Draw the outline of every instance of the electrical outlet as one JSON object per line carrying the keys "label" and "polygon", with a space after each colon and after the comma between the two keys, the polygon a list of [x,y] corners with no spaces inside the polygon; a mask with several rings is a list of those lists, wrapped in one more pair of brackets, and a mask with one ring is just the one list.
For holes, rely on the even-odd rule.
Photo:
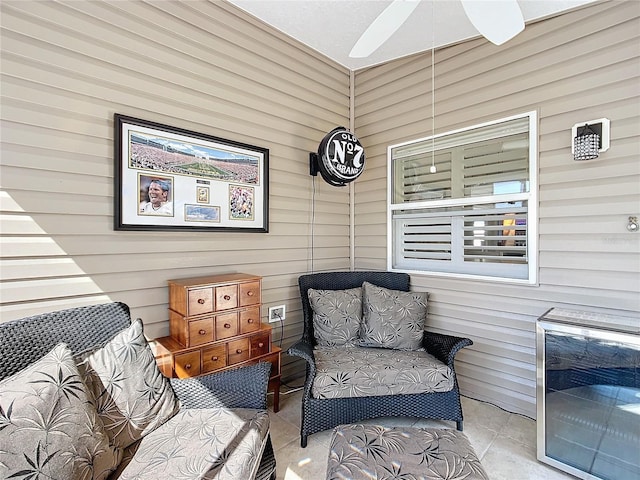
{"label": "electrical outlet", "polygon": [[269,313],[269,323],[281,321],[285,320],[285,315],[286,309],[285,305],[280,305],[278,306],[270,307],[268,311]]}

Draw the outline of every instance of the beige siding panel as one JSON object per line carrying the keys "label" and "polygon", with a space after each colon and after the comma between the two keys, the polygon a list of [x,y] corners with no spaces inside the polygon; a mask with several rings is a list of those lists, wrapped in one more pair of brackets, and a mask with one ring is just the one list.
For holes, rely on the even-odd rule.
{"label": "beige siding panel", "polygon": [[[123,238],[121,242],[114,242],[114,236],[107,233],[103,236],[82,234],[81,228],[85,223],[87,228],[91,228],[91,224],[85,222],[76,226],[73,230],[65,232],[63,235],[52,232],[56,236],[59,243],[65,245],[66,254],[89,256],[95,254],[96,250],[105,255],[124,255],[144,249],[151,251],[159,255],[171,255],[173,251],[170,246],[172,241],[179,241],[178,237],[172,239],[156,239],[144,240],[131,235]],[[290,236],[282,236],[271,236],[263,241],[262,245],[266,250],[273,251],[273,256],[269,260],[279,260],[278,256],[285,255],[287,250],[294,252],[298,250],[304,252],[308,240],[305,235]],[[201,240],[184,242],[184,246],[191,252],[206,255],[212,246],[225,246],[224,242],[217,242],[206,239],[204,235],[198,234]],[[252,240],[245,237],[237,237],[234,245],[225,247],[229,255],[238,256],[251,250]],[[338,243],[320,244],[326,247],[348,247],[348,243],[342,245]],[[200,259],[194,259],[197,263]]]}
{"label": "beige siding panel", "polygon": [[552,187],[540,186],[540,200],[542,205],[545,202],[559,202],[570,199],[575,199],[584,196],[588,193],[588,198],[596,201],[601,197],[606,197],[614,195],[631,195],[637,192],[638,182],[640,175],[628,175],[623,178],[614,178],[609,180],[615,183],[617,189],[613,192],[609,186],[602,184],[602,180],[608,180],[608,175],[604,178],[594,178],[573,183],[556,184]]}
{"label": "beige siding panel", "polygon": [[[566,217],[569,211],[573,217],[575,216],[606,215],[612,212],[621,212],[616,214],[616,218],[628,217],[629,207],[636,199],[635,195],[628,195],[626,196],[614,196],[601,199],[596,203],[591,203],[584,199],[572,200],[567,200],[561,204],[543,205],[545,217],[552,218],[559,218]],[[635,243],[633,240],[628,240]]]}
{"label": "beige siding panel", "polygon": [[[632,175],[636,176],[640,175],[640,164],[636,159],[637,145],[629,141],[623,140],[615,144],[615,151],[618,156],[616,169],[612,169],[605,161],[599,161],[585,162],[576,168],[576,164],[571,158],[567,158],[567,152],[558,149],[555,153],[545,153],[545,161],[548,165],[540,175],[541,181],[548,186],[564,183],[569,179],[574,182],[588,181],[595,177],[606,177],[612,180]],[[566,145],[567,133],[565,129],[561,134]],[[615,133],[619,134],[621,130],[616,124]],[[640,134],[640,128],[638,128],[636,134]]]}
{"label": "beige siding panel", "polygon": [[[569,227],[574,234],[588,235],[595,234],[623,234],[624,222],[627,218],[623,215],[617,215],[613,216],[607,215],[600,215],[595,213],[589,214],[586,213],[577,217],[559,217],[561,218],[550,217],[540,221],[540,226],[539,231],[544,235],[563,235]],[[586,216],[591,217],[587,220],[580,216]]]}
{"label": "beige siding panel", "polygon": [[[3,155],[3,165],[18,167],[25,169],[42,170],[47,170],[51,168],[48,161],[55,153],[48,149],[36,146],[12,144],[5,141]],[[97,155],[97,145],[93,154],[80,154],[76,152],[65,152],[64,157],[64,163],[58,166],[61,168],[66,168],[69,172],[103,176],[110,176],[113,166],[105,164],[104,158],[110,154],[111,146],[104,145],[104,153],[102,157]]]}
{"label": "beige siding panel", "polygon": [[502,362],[506,361],[515,362],[526,365],[525,369],[530,370],[535,363],[535,348],[506,344],[499,341],[487,338],[483,338],[481,342],[474,343],[473,348],[466,348],[463,353],[467,363],[478,363],[482,358],[482,362],[491,362],[495,361]]}
{"label": "beige siding panel", "polygon": [[0,238],[0,249],[2,253],[2,258],[16,259],[22,257],[32,257],[36,258],[41,257],[65,255],[65,253],[53,239],[46,237],[39,237],[19,236],[15,237],[2,235]]}
{"label": "beige siding panel", "polygon": [[[640,268],[640,253],[636,252],[636,255],[630,255],[626,252],[618,250],[616,253],[603,253],[593,256],[586,266],[584,262],[584,256],[582,252],[568,252],[564,251],[552,252],[547,252],[541,264],[542,268],[554,268],[562,270],[574,270],[601,271],[605,272],[610,271],[614,271],[634,275]],[[621,236],[619,240],[624,241],[624,237]]]}
{"label": "beige siding panel", "polygon": [[[206,79],[227,84],[227,91],[237,91],[238,87],[230,88],[233,84],[248,79],[254,87],[263,86],[273,93],[273,87],[266,86],[268,78],[286,77],[298,71],[311,76],[318,68],[295,62],[292,54],[300,53],[298,47],[283,48],[283,54],[274,59],[269,53],[270,46],[261,41],[260,36],[246,35],[244,19],[220,15],[221,6],[203,2],[191,2],[187,5],[169,2],[148,4],[134,3],[123,9],[112,4],[69,2],[64,5],[45,5],[35,14],[9,10],[15,17],[16,28],[25,31],[25,26],[18,22],[36,22],[45,28],[36,33],[30,32],[32,37],[54,45],[64,45],[67,50],[72,50],[105,62],[151,73],[156,70],[162,75],[190,75],[195,82],[191,87]],[[337,90],[342,90],[339,73],[335,70],[328,74],[328,82],[317,87],[319,104],[331,84]],[[256,60],[271,64],[279,64],[283,68],[262,72],[258,79],[255,74]],[[151,57],[145,53],[159,45],[165,47],[162,57]],[[72,15],[75,21],[72,27],[66,27],[56,19]],[[290,84],[293,93],[304,90],[305,85]],[[124,43],[116,41],[124,34],[136,41]],[[218,70],[213,78],[208,69],[213,60]],[[74,36],[74,43],[69,46],[66,36]],[[91,31],[91,36],[82,35],[78,30]],[[336,108],[343,108],[341,102],[335,102]],[[176,25],[176,29],[168,29],[166,25]],[[254,91],[251,96],[259,97]]]}
{"label": "beige siding panel", "polygon": [[[530,348],[530,354],[527,356],[526,361],[520,361],[502,358],[496,352],[490,356],[484,355],[476,351],[467,350],[465,357],[468,364],[478,366],[484,369],[503,371],[508,374],[520,377],[527,377],[535,373],[535,368],[531,363],[535,356],[535,350]],[[514,355],[511,351],[508,355]]]}
{"label": "beige siding panel", "polygon": [[[461,391],[474,391],[473,398],[491,403],[495,405],[495,396],[501,397],[500,406],[508,411],[515,412],[529,412],[530,395],[535,393],[535,388],[528,389],[526,393],[520,393],[519,389],[509,387],[505,388],[499,385],[497,380],[490,383],[487,380],[493,380],[492,376],[487,377],[482,371],[473,371],[466,374],[460,374],[460,387]],[[523,413],[524,415],[535,418],[527,413]],[[482,377],[482,381],[477,379]],[[517,379],[515,383],[519,385]]]}
{"label": "beige siding panel", "polygon": [[[596,253],[604,250],[604,253],[625,253],[627,254],[640,253],[640,247],[634,238],[629,238],[628,232],[623,232],[621,226],[624,228],[628,220],[622,216],[619,217],[618,232],[614,233],[602,233],[590,235],[576,234],[567,234],[541,237],[540,248],[546,251],[555,252],[560,252],[567,251],[567,247],[570,246],[572,252]],[[607,252],[612,245],[616,245],[615,251]],[[634,257],[628,256],[629,260]]]}
{"label": "beige siding panel", "polygon": [[102,293],[96,284],[89,277],[72,277],[70,278],[58,278],[42,280],[14,281],[0,284],[0,296],[4,302],[10,303],[25,302],[35,297],[42,300],[47,299],[53,299],[66,296],[72,296],[98,294]]}
{"label": "beige siding panel", "polygon": [[[301,335],[301,317],[297,286],[298,276],[311,270],[349,269],[349,191],[328,186],[309,175],[308,152],[315,150],[326,132],[349,121],[349,71],[258,21],[227,2],[192,1],[188,2],[29,2],[8,0],[0,3],[2,82],[0,120],[2,130],[0,268],[0,322],[53,310],[108,301],[123,301],[130,305],[133,316],[142,318],[149,338],[168,334],[167,279],[231,272],[245,272],[263,276],[263,322],[269,305],[287,304],[287,318],[283,334],[274,327],[274,339],[286,348]],[[188,232],[119,232],[113,230],[113,113],[119,113],[270,149],[270,233]],[[302,365],[286,356],[282,359],[285,376],[300,376]]]}
{"label": "beige siding panel", "polygon": [[29,235],[45,233],[32,219],[29,215],[0,215],[0,230],[5,234],[20,234]]}
{"label": "beige siding panel", "polygon": [[3,304],[3,318],[11,319],[14,318],[20,318],[24,316],[25,308],[28,308],[28,315],[32,315],[81,306],[100,304],[111,301],[108,295],[99,295],[95,296],[88,296],[65,298],[58,298],[54,300],[44,300],[40,299],[28,301],[28,304],[23,303],[11,304]]}
{"label": "beige siding panel", "polygon": [[[629,215],[640,215],[640,166],[637,147],[640,140],[640,68],[640,13],[635,2],[599,2],[563,15],[528,25],[523,33],[499,48],[479,38],[435,52],[435,127],[437,133],[531,110],[539,112],[539,285],[530,286],[412,274],[413,289],[430,291],[428,329],[471,337],[475,344],[459,353],[457,368],[463,393],[535,418],[535,320],[550,307],[583,309],[640,320],[640,235],[626,232]],[[356,131],[367,152],[367,169],[355,184],[355,268],[386,267],[386,186],[388,145],[426,136],[431,134],[431,54],[425,53],[356,72]],[[574,162],[571,156],[571,128],[574,124],[604,117],[611,119],[611,148],[598,159],[588,162]]]}
{"label": "beige siding panel", "polygon": [[35,263],[30,259],[25,259],[11,260],[7,259],[0,260],[0,268],[3,272],[2,276],[4,280],[31,279],[46,277],[65,277],[77,275],[83,275],[84,273],[72,259],[68,258],[44,258]]}
{"label": "beige siding panel", "polygon": [[[459,110],[464,110],[473,122],[489,119],[485,116],[480,118],[474,113],[486,111],[485,103],[492,102],[492,108],[496,106],[509,109],[508,95],[519,94],[522,99],[522,105],[535,106],[542,93],[565,102],[568,98],[584,107],[583,97],[577,91],[576,86],[580,87],[579,92],[588,91],[590,95],[604,96],[606,102],[611,100],[611,86],[603,91],[602,85],[616,84],[632,76],[637,69],[634,57],[636,46],[632,39],[622,43],[597,43],[599,51],[576,55],[568,59],[559,57],[557,48],[538,53],[547,68],[537,68],[533,64],[526,73],[509,63],[473,74],[466,71],[478,62],[467,63],[464,72],[454,71],[443,72],[437,51],[436,78],[436,130],[468,125],[469,119],[460,124]],[[402,100],[407,102],[407,107],[399,110],[393,100],[398,98],[391,88],[385,100],[390,106],[376,111],[377,118],[369,124],[378,131],[382,125],[390,128],[397,116],[402,116],[408,123],[416,121],[426,111],[430,114],[430,73],[430,64],[425,64],[428,69],[415,82],[421,87],[414,93],[422,98],[415,98],[412,91],[401,90]],[[469,97],[468,84],[460,80],[462,73],[473,76],[473,81],[478,83]],[[506,44],[505,52],[515,49],[519,55],[530,55],[526,58],[531,62],[535,59],[521,46],[512,47]],[[365,114],[362,126],[358,123],[359,137],[366,137],[369,123]],[[594,68],[594,55],[601,64],[611,66],[612,74]],[[557,77],[552,89],[548,88],[548,79],[551,75]],[[493,93],[498,86],[505,96],[497,99]],[[475,52],[477,56],[488,55],[487,48]],[[422,134],[430,133],[430,125],[426,124]],[[590,105],[598,105],[597,98],[590,101]],[[575,47],[582,49],[582,43],[576,43]],[[464,59],[454,58],[459,63]],[[489,57],[502,57],[497,54]]]}
{"label": "beige siding panel", "polygon": [[[483,297],[492,302],[494,306],[499,304],[502,311],[524,314],[537,317],[553,306],[578,309],[583,308],[607,314],[609,309],[622,316],[637,317],[638,299],[624,290],[593,290],[585,289],[578,285],[563,286],[559,285],[543,285],[525,288],[516,285],[500,284],[493,282],[468,282],[460,280],[419,275],[413,275],[411,281],[415,289],[428,291],[432,307],[443,300],[450,304],[461,305],[463,309],[472,307]],[[464,292],[465,298],[471,297],[471,302],[460,302],[460,291]],[[496,308],[486,307],[489,314],[495,314]],[[468,315],[467,320],[475,322],[475,315]],[[529,321],[528,330],[534,325]]]}

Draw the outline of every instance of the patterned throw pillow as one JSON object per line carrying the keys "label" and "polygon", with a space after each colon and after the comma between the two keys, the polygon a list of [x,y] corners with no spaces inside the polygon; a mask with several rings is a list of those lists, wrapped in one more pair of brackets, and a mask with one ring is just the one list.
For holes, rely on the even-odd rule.
{"label": "patterned throw pillow", "polygon": [[422,343],[424,324],[427,312],[427,292],[408,292],[386,289],[364,281],[363,288],[363,325],[360,336],[359,346],[390,348],[402,350],[422,350]]}
{"label": "patterned throw pillow", "polygon": [[309,289],[308,294],[313,313],[313,324],[314,336],[319,346],[353,346],[358,338],[361,325],[362,313],[361,287],[344,290],[321,290]]}
{"label": "patterned throw pillow", "polygon": [[179,410],[179,403],[167,378],[163,376],[157,366],[153,353],[144,336],[142,322],[138,319],[128,328],[119,333],[102,348],[89,355],[79,366],[98,413],[113,444],[118,447],[125,448],[138,440],[172,417]]}
{"label": "patterned throw pillow", "polygon": [[118,464],[121,452],[110,447],[108,438],[93,406],[89,401],[81,378],[70,350],[66,345],[60,344],[39,360],[16,374],[0,382],[0,478],[38,479],[42,478],[76,480],[105,479]]}

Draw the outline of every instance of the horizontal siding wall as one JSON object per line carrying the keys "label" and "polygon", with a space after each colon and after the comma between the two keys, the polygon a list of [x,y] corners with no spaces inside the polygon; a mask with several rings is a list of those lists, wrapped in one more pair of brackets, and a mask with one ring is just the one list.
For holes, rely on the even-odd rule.
{"label": "horizontal siding wall", "polygon": [[[122,301],[130,305],[133,316],[142,318],[149,338],[169,334],[167,279],[228,272],[245,272],[263,276],[264,319],[270,305],[287,304],[287,318],[281,342],[285,348],[301,335],[301,316],[296,277],[314,269],[349,269],[349,192],[333,188],[309,176],[308,155],[331,128],[349,122],[349,71],[261,24],[228,3],[203,1],[173,2],[33,2],[8,0],[1,3],[2,81],[1,118],[2,122],[0,312],[2,322],[45,311],[107,301]],[[113,230],[113,185],[114,181],[113,114],[118,113],[270,149],[270,233],[182,232],[125,232]],[[281,329],[274,329],[274,339],[281,341]],[[285,378],[292,359],[285,359]]]}
{"label": "horizontal siding wall", "polygon": [[[412,275],[413,288],[430,292],[429,327],[438,331],[471,337],[475,344],[460,353],[456,365],[463,393],[535,418],[535,325],[537,317],[553,306],[582,309],[640,319],[640,234],[625,230],[629,215],[640,216],[640,70],[640,25],[637,2],[600,2],[558,17],[527,25],[525,31],[499,48],[480,38],[435,51],[435,131],[439,133],[535,109],[539,114],[539,286],[523,286]],[[386,269],[386,231],[387,145],[431,135],[431,55],[427,52],[355,73],[356,132],[367,151],[367,169],[355,184],[355,255],[356,269]],[[571,152],[571,128],[574,124],[604,117],[611,120],[611,148],[595,161],[573,162]]]}

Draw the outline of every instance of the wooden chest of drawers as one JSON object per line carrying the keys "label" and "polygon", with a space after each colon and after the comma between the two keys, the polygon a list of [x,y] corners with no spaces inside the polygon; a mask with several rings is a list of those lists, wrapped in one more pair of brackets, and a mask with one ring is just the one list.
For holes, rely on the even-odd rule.
{"label": "wooden chest of drawers", "polygon": [[279,410],[280,368],[281,349],[271,344],[271,325],[261,323],[261,277],[240,273],[180,279],[169,281],[169,304],[170,336],[155,339],[156,358],[161,369],[165,375],[186,378],[263,361],[272,363],[269,390],[274,392],[274,412]]}

